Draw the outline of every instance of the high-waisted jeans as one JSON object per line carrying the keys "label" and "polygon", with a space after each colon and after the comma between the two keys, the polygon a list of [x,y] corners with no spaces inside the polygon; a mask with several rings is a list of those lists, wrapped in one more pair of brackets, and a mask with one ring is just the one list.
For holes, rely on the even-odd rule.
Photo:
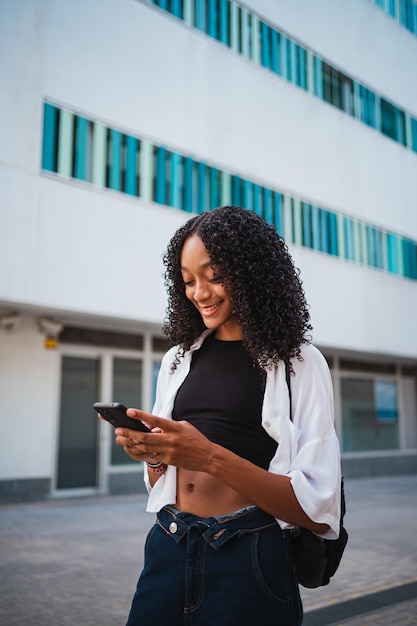
{"label": "high-waisted jeans", "polygon": [[149,532],[145,546],[145,563],[132,604],[127,626],[260,626],[300,626],[302,619],[302,607],[287,536],[280,528],[275,519],[255,506],[246,508],[229,515],[201,518],[166,506],[158,514],[156,523]]}

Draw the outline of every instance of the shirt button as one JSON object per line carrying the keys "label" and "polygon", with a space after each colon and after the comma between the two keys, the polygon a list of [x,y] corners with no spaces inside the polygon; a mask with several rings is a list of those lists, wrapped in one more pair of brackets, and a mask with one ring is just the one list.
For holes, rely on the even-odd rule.
{"label": "shirt button", "polygon": [[169,525],[169,529],[172,534],[176,533],[178,528],[176,523],[174,522],[173,522]]}
{"label": "shirt button", "polygon": [[266,421],[264,425],[265,425],[266,428],[270,428],[270,426],[271,426],[269,421]]}

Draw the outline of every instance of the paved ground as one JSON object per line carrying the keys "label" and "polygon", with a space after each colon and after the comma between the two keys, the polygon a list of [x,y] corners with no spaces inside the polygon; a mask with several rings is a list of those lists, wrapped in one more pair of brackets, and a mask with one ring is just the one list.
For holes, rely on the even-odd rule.
{"label": "paved ground", "polygon": [[[7,505],[0,508],[0,625],[8,626],[124,626],[141,564],[144,540],[154,516],[145,513],[145,496],[121,496],[116,497],[48,501],[43,503]],[[328,587],[315,590],[302,590],[305,612],[388,589],[417,580],[417,475],[346,481],[346,492],[348,511],[345,523],[351,537],[339,570]],[[350,626],[417,625],[417,597],[386,608],[338,623]]]}

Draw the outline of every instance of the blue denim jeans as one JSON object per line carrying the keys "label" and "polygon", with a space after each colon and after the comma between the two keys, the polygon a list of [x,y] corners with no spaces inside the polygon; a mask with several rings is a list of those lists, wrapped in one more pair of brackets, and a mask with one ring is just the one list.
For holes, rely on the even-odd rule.
{"label": "blue denim jeans", "polygon": [[158,514],[156,523],[149,532],[145,546],[145,563],[132,604],[127,626],[256,626],[262,625],[299,626],[302,621],[302,606],[290,551],[288,535],[281,530],[275,519],[255,506],[240,510],[230,515],[201,518],[166,506]]}

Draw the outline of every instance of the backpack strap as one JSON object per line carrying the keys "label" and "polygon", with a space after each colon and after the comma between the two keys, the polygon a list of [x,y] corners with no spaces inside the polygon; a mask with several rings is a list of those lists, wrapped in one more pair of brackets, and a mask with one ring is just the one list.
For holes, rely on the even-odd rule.
{"label": "backpack strap", "polygon": [[286,381],[288,389],[289,397],[289,407],[290,411],[289,412],[290,419],[292,422],[292,397],[290,379],[290,368],[289,363],[286,359],[285,364],[285,373]]}

